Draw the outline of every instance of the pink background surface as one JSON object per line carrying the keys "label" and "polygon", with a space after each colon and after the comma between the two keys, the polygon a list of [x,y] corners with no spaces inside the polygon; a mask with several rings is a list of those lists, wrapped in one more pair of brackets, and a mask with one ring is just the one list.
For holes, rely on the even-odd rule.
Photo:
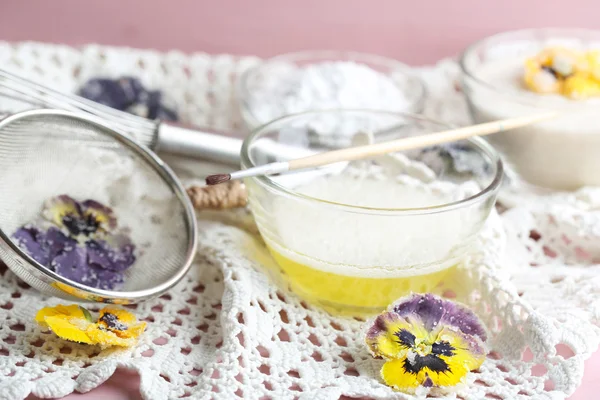
{"label": "pink background surface", "polygon": [[549,0],[307,0],[300,1],[282,0],[217,0],[181,0],[163,1],[141,0],[99,1],[61,0],[28,2],[16,0],[0,0],[0,40],[34,40],[80,44],[92,42],[163,50],[180,49],[187,52],[199,51],[270,56],[283,52],[312,49],[333,49],[369,52],[395,57],[408,63],[431,63],[443,57],[455,54],[472,41],[492,33],[515,28],[558,26],[598,27],[598,3],[594,0],[547,1]]}
{"label": "pink background surface", "polygon": [[[203,1],[182,0],[160,1],[143,0],[97,1],[61,0],[28,2],[16,0],[0,0],[0,40],[16,41],[29,40],[74,44],[97,43],[163,50],[178,49],[185,52],[202,51],[214,53],[250,54],[262,56],[271,56],[284,52],[312,49],[332,49],[362,51],[389,56],[411,64],[432,63],[441,58],[457,54],[472,41],[493,33],[516,28],[559,26],[597,28],[600,5],[596,0],[576,0],[553,2],[546,0],[509,0],[499,1],[477,0],[308,0],[299,1],[271,0],[237,1],[233,0]],[[74,400],[140,399],[137,389],[139,380],[134,373],[120,372],[99,388],[87,394],[77,394],[67,397]],[[600,381],[596,379],[600,371],[600,354],[587,361],[583,385],[571,399],[576,400],[595,399],[600,391]]]}

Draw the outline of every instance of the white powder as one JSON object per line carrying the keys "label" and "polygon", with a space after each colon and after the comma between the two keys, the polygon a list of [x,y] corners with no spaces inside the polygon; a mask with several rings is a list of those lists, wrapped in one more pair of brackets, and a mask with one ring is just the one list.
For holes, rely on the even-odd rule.
{"label": "white powder", "polygon": [[[295,201],[282,196],[275,199],[272,206],[272,213],[267,219],[273,224],[271,229],[262,229],[265,240],[276,250],[292,260],[321,270],[350,276],[373,277],[401,277],[433,272],[453,265],[465,247],[465,239],[470,235],[482,216],[471,208],[457,209],[451,212],[408,216],[381,215],[340,211],[333,208],[317,207],[310,203]],[[403,175],[398,177],[386,176],[379,168],[371,168],[369,174],[350,167],[338,175],[318,177],[293,189],[299,192],[315,198],[337,203],[366,207],[389,208],[404,208],[433,206],[463,199],[480,190],[477,184],[473,182],[458,185],[438,180],[428,183]]]}
{"label": "white powder", "polygon": [[[248,90],[247,107],[259,125],[285,115],[313,110],[336,109],[341,108],[382,110],[398,112],[405,111],[416,111],[423,92],[418,79],[410,77],[399,71],[390,75],[383,74],[363,64],[342,61],[320,63],[302,67],[284,62],[271,62],[259,68],[248,80]],[[354,134],[358,130],[367,130],[374,131],[381,128],[381,124],[373,124],[373,120],[357,119],[351,120],[325,116],[314,120],[310,126],[321,135],[330,136],[342,136],[341,141],[345,141],[344,136]]]}
{"label": "white powder", "polygon": [[0,208],[3,213],[0,219],[0,228],[9,235],[25,224],[39,216],[45,200],[58,195],[66,194],[78,200],[93,199],[111,207],[116,215],[120,227],[130,228],[130,236],[136,247],[137,261],[126,272],[124,290],[133,290],[151,287],[169,278],[185,255],[185,229],[182,206],[155,172],[125,151],[106,148],[91,148],[87,145],[75,145],[67,141],[40,139],[40,147],[34,151],[30,148],[22,151],[4,154],[4,168],[0,177],[0,187],[7,188],[0,197]]}

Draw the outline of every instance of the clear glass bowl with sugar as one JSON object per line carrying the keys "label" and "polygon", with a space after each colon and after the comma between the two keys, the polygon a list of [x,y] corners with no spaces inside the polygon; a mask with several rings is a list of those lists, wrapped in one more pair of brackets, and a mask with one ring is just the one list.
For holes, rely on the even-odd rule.
{"label": "clear glass bowl with sugar", "polygon": [[[379,311],[398,298],[411,292],[427,292],[439,284],[468,253],[474,239],[486,220],[494,204],[503,175],[502,164],[496,152],[483,140],[477,138],[448,145],[394,154],[269,177],[246,178],[250,206],[261,234],[275,261],[268,271],[280,285],[291,290],[307,301],[335,313],[370,315]],[[320,152],[325,149],[311,141],[311,132],[317,127],[324,129],[342,123],[355,123],[355,144],[367,141],[376,130],[385,130],[392,139],[448,129],[445,125],[416,115],[362,110],[330,110],[301,113],[281,118],[257,129],[245,140],[242,150],[242,167],[246,168]],[[320,125],[324,116],[338,124]]]}
{"label": "clear glass bowl with sugar", "polygon": [[546,48],[557,46],[581,50],[600,49],[600,31],[577,29],[529,29],[502,33],[488,37],[468,47],[462,55],[460,61],[463,85],[472,117],[476,123],[527,115],[552,110],[563,112],[560,117],[552,120],[490,136],[487,140],[500,150],[506,160],[527,183],[537,187],[564,190],[574,190],[586,185],[600,185],[600,116],[600,97],[583,100],[574,100],[557,95],[542,95],[527,90],[522,82],[525,60]]}
{"label": "clear glass bowl with sugar", "polygon": [[[247,70],[240,76],[237,86],[237,96],[242,116],[248,128],[253,129],[275,119],[283,116],[305,111],[345,108],[384,110],[388,111],[418,113],[423,110],[426,91],[424,83],[408,66],[395,60],[376,55],[352,52],[332,51],[306,51],[280,55],[266,60]],[[347,144],[348,134],[338,129],[332,137],[328,136],[321,137],[323,143]]]}

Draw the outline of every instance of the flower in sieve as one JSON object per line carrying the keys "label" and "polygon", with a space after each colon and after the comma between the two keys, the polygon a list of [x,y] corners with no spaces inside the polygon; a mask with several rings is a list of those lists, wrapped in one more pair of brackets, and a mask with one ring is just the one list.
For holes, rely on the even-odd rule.
{"label": "flower in sieve", "polygon": [[127,235],[118,234],[106,236],[105,240],[90,240],[86,242],[86,248],[88,256],[88,262],[92,265],[111,271],[123,271],[132,265],[136,259],[134,253],[135,247]]}
{"label": "flower in sieve", "polygon": [[116,219],[111,208],[93,200],[86,200],[81,203],[66,195],[61,195],[47,200],[45,206],[42,212],[43,216],[53,223],[58,227],[67,229],[70,235],[77,237],[81,235],[86,236],[110,232],[116,228]]}
{"label": "flower in sieve", "polygon": [[53,224],[45,232],[42,227],[49,224],[27,225],[14,232],[13,238],[17,244],[41,264],[67,279],[92,287],[108,290],[112,290],[123,283],[123,272],[135,262],[136,258],[134,254],[135,248],[128,236],[116,231],[117,221],[111,209],[94,200],[78,202],[65,194],[49,199],[44,205],[43,216]]}
{"label": "flower in sieve", "polygon": [[366,343],[373,356],[385,358],[386,362],[382,368],[381,375],[386,384],[397,390],[408,393],[414,393],[420,388],[446,390],[462,382],[466,375],[471,371],[479,368],[485,359],[486,351],[485,347],[486,335],[484,328],[474,313],[463,306],[430,294],[413,294],[395,303],[385,312],[376,317],[366,335]]}
{"label": "flower in sieve", "polygon": [[65,247],[74,247],[78,243],[73,239],[67,236],[59,229],[55,227],[51,227],[45,231],[34,225],[27,225],[18,229],[12,236],[15,243],[29,254],[33,258],[41,264],[47,266],[56,256],[62,252]]}
{"label": "flower in sieve", "polygon": [[101,310],[99,318],[96,322],[88,310],[78,305],[60,305],[53,307],[46,307],[38,311],[35,318],[39,325],[49,328],[59,337],[66,340],[87,344],[98,345],[102,347],[118,346],[127,347],[136,343],[137,339],[144,331],[146,327],[146,322],[138,322],[135,316],[127,311],[111,307],[107,307]]}

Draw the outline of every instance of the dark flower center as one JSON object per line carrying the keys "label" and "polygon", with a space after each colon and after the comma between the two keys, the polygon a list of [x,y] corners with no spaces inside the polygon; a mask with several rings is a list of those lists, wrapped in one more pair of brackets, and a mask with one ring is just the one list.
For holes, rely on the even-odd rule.
{"label": "dark flower center", "polygon": [[88,236],[98,230],[100,226],[100,223],[93,214],[89,214],[84,216],[75,215],[71,214],[66,214],[68,215],[63,216],[62,221],[63,225],[67,228],[71,235],[78,236],[76,235],[83,234]]}
{"label": "dark flower center", "polygon": [[430,354],[424,356],[416,355],[412,364],[408,358],[404,361],[404,368],[406,372],[416,374],[421,371],[425,367],[434,372],[442,373],[443,372],[451,372],[449,367],[447,363],[436,355]]}
{"label": "dark flower center", "polygon": [[554,78],[558,80],[565,79],[572,75],[573,74],[565,75],[564,75],[558,72],[557,70],[550,66],[543,65],[542,67],[541,65],[541,69],[546,71],[547,72],[548,72],[554,76]]}
{"label": "dark flower center", "polygon": [[109,313],[105,313],[99,320],[105,323],[106,323],[107,327],[115,330],[119,330],[122,331],[127,330],[127,326],[119,321],[117,317],[113,314]]}
{"label": "dark flower center", "polygon": [[450,343],[443,341],[439,342],[437,342],[432,345],[432,354],[439,355],[447,356],[449,357],[454,355],[454,351],[455,349],[454,347],[450,345]]}
{"label": "dark flower center", "polygon": [[415,335],[414,335],[409,331],[405,329],[403,329],[398,332],[395,333],[396,337],[397,336],[400,343],[402,345],[405,347],[410,348],[414,347],[415,343]]}
{"label": "dark flower center", "polygon": [[406,329],[403,329],[395,333],[395,335],[402,346],[413,350],[416,354],[412,357],[407,358],[404,363],[404,368],[406,372],[416,374],[424,368],[427,368],[434,372],[440,373],[451,372],[447,363],[440,356],[450,357],[454,355],[455,348],[449,343],[445,341],[436,342],[431,345],[431,353],[429,354],[422,355],[422,352],[417,351],[416,336]]}

